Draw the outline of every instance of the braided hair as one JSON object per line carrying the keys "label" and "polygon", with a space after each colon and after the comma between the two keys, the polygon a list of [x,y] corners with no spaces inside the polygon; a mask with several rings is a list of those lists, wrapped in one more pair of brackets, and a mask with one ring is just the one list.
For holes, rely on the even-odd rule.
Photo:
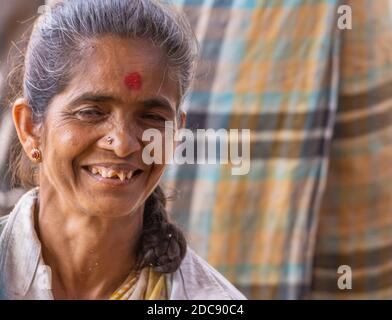
{"label": "braided hair", "polygon": [[166,209],[166,198],[164,193],[159,185],[146,201],[144,215],[143,229],[140,242],[139,253],[137,257],[137,269],[141,269],[147,266],[154,266],[155,271],[166,273],[174,272],[179,266],[185,255],[187,243],[182,231],[173,223],[169,221],[168,215]]}

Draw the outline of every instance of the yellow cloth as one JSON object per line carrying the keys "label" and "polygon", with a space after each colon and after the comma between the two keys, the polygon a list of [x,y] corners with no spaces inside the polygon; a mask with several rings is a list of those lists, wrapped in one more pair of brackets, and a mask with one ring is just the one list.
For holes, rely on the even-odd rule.
{"label": "yellow cloth", "polygon": [[166,282],[166,279],[164,274],[156,272],[150,267],[141,270],[140,274],[131,273],[124,282],[111,296],[108,300],[167,300],[168,298]]}

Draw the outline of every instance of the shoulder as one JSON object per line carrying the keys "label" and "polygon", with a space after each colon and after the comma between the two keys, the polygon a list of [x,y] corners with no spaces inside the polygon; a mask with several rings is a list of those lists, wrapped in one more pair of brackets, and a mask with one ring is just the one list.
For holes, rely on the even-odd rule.
{"label": "shoulder", "polygon": [[0,217],[0,237],[7,223],[9,215],[5,215],[7,216]]}
{"label": "shoulder", "polygon": [[30,223],[31,221],[31,213],[36,201],[38,192],[38,188],[35,188],[28,191],[22,195],[14,207],[12,211],[8,215],[0,217],[0,245],[4,248],[8,243],[10,238],[14,238],[21,239],[23,238],[22,234],[27,228],[31,229]]}
{"label": "shoulder", "polygon": [[176,300],[186,299],[189,300],[246,300],[245,296],[236,289],[226,278],[199,256],[190,248],[188,246],[186,255],[181,264],[179,269],[173,274],[173,278],[171,299]]}
{"label": "shoulder", "polygon": [[0,236],[3,232],[8,224],[13,225],[15,221],[17,216],[21,213],[25,213],[25,216],[28,216],[28,220],[30,217],[30,213],[33,207],[38,196],[38,188],[34,188],[24,193],[20,198],[14,207],[10,214],[0,217]]}

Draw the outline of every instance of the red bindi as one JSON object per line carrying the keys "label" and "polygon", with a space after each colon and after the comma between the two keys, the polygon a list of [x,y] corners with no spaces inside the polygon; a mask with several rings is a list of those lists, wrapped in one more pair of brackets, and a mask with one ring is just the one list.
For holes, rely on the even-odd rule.
{"label": "red bindi", "polygon": [[141,75],[137,72],[129,74],[124,78],[124,82],[127,87],[132,90],[139,90],[141,87]]}

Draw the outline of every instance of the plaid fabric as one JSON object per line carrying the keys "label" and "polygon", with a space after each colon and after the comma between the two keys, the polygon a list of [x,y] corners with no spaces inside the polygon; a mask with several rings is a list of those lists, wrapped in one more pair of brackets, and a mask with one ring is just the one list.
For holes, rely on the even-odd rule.
{"label": "plaid fabric", "polygon": [[[201,44],[201,56],[194,90],[185,106],[188,113],[188,128],[202,128],[251,129],[251,165],[249,175],[232,177],[229,165],[193,165],[171,166],[165,176],[165,185],[177,196],[170,209],[175,220],[186,229],[191,246],[221,272],[250,299],[346,298],[392,297],[391,265],[392,225],[392,124],[392,31],[388,0],[359,0],[345,1],[353,10],[353,30],[337,29],[338,8],[343,2],[335,0],[173,0],[175,4],[184,9]],[[353,290],[341,291],[337,286],[339,265],[350,265],[353,272]]]}
{"label": "plaid fabric", "polygon": [[[332,142],[328,179],[320,212],[319,227],[315,251],[313,277],[313,296],[319,298],[392,299],[392,293],[392,176],[392,34],[391,19],[388,13],[388,1],[364,1],[352,0],[354,9],[353,32],[344,32],[342,36],[340,86],[338,108],[334,130],[334,138]],[[349,265],[352,270],[352,290],[342,291],[336,287],[336,271],[338,265]]]}

